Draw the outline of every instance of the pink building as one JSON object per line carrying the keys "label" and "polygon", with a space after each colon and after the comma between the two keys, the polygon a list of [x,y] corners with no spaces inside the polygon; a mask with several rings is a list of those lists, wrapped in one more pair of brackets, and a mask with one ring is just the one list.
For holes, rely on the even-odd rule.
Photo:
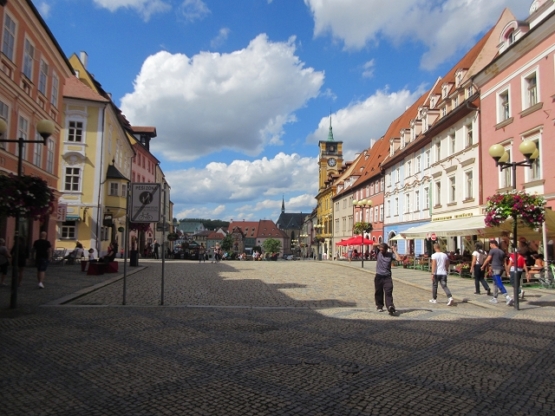
{"label": "pink building", "polygon": [[517,167],[516,178],[516,188],[531,193],[537,193],[545,196],[548,206],[555,207],[555,164],[548,162],[555,153],[555,68],[555,5],[553,1],[537,0],[532,3],[529,17],[524,21],[515,20],[507,24],[501,33],[499,41],[499,55],[472,79],[480,90],[481,104],[481,178],[483,203],[492,194],[511,190],[513,186],[511,168],[499,171],[488,152],[491,145],[501,144],[509,154],[510,160],[518,162],[525,159],[519,150],[520,143],[525,140],[533,140],[539,151],[539,157],[531,168],[525,167]]}

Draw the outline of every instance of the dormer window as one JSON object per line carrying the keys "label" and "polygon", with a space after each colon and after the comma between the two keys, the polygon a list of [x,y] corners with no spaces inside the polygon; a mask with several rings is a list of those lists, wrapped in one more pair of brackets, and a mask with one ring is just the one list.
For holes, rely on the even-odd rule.
{"label": "dormer window", "polygon": [[442,88],[442,98],[446,99],[445,98],[447,97],[449,90],[448,85],[444,85]]}

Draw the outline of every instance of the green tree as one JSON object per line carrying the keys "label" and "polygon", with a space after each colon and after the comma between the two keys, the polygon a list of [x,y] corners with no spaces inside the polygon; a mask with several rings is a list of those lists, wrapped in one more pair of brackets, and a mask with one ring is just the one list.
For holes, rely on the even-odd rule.
{"label": "green tree", "polygon": [[266,253],[276,253],[280,251],[281,247],[281,243],[278,239],[268,238],[263,242],[262,247]]}
{"label": "green tree", "polygon": [[233,240],[231,235],[229,234],[224,237],[224,238],[221,246],[223,251],[230,251],[233,245]]}

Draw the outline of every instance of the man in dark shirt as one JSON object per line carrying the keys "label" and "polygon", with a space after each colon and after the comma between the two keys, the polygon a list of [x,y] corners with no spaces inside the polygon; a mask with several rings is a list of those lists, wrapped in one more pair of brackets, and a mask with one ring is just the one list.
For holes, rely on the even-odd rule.
{"label": "man in dark shirt", "polygon": [[40,238],[34,242],[33,246],[35,253],[37,272],[38,285],[42,290],[44,287],[43,281],[44,283],[45,274],[51,255],[51,243],[46,239],[47,233],[43,231],[40,234]]}
{"label": "man in dark shirt", "polygon": [[379,252],[377,256],[375,282],[375,301],[378,312],[384,312],[384,294],[385,296],[385,304],[389,313],[393,315],[396,311],[393,301],[392,293],[393,291],[393,286],[391,274],[391,265],[392,261],[397,259],[397,254],[396,247],[392,245],[392,252],[388,252],[388,245],[382,242],[379,246]]}
{"label": "man in dark shirt", "polygon": [[481,267],[482,271],[486,269],[487,265],[491,263],[492,271],[492,277],[494,285],[494,295],[490,302],[493,303],[497,303],[498,290],[499,291],[506,296],[506,303],[509,307],[513,305],[513,300],[508,293],[502,282],[501,275],[505,267],[505,252],[499,248],[499,246],[496,240],[490,240],[490,250],[486,259]]}

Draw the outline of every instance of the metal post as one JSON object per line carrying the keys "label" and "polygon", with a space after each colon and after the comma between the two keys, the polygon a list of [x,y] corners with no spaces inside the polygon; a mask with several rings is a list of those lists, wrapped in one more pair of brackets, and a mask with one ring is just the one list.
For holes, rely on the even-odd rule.
{"label": "metal post", "polygon": [[124,266],[123,281],[123,297],[122,304],[126,306],[126,300],[127,278],[127,256],[129,241],[129,230],[130,232],[129,225],[130,224],[129,217],[129,212],[130,190],[130,186],[128,186],[127,189],[126,201],[125,230],[124,243],[125,247],[124,252],[124,263],[123,268]]}
{"label": "metal post", "polygon": [[[516,212],[513,216],[513,240],[514,262],[513,266],[514,270],[514,282],[513,289],[514,295],[513,299],[514,305],[515,310],[519,310],[519,296],[520,279],[517,271],[518,267],[518,250],[517,227],[517,217]],[[513,190],[517,190],[516,177],[516,171],[517,165],[516,161],[511,163],[512,175],[512,180]]]}
{"label": "metal post", "polygon": [[166,201],[167,185],[164,181],[163,198],[164,196],[163,207],[162,222],[163,226],[162,235],[163,236],[161,245],[162,249],[162,266],[161,287],[161,305],[164,305],[164,294],[165,272],[165,251],[164,247],[165,239],[166,215]]}
{"label": "metal post", "polygon": [[[20,228],[20,214],[18,210],[15,217],[14,244],[14,258],[12,262],[12,275],[10,303],[10,309],[17,309],[17,297],[19,264]],[[18,165],[17,172],[18,178],[22,176],[22,156],[24,141],[21,137],[17,140],[18,146]]]}

